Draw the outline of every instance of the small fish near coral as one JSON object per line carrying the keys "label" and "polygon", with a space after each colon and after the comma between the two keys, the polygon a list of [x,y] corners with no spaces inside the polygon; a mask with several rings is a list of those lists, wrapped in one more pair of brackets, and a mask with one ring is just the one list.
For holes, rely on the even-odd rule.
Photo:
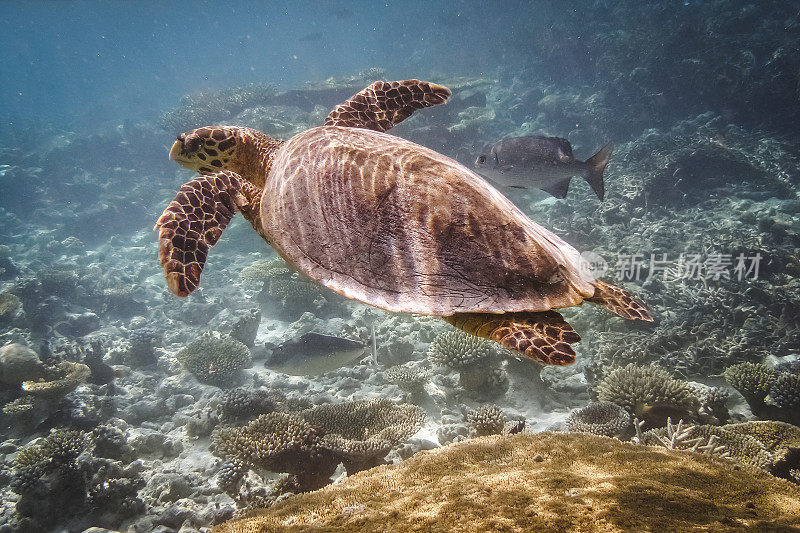
{"label": "small fish near coral", "polygon": [[[596,280],[579,252],[553,233],[535,223],[502,194],[467,167],[435,151],[385,133],[417,110],[443,103],[451,94],[446,87],[414,79],[394,82],[377,81],[333,109],[322,127],[311,128],[284,142],[245,127],[205,127],[179,135],[168,157],[201,175],[184,184],[155,225],[159,233],[159,256],[170,291],[185,297],[197,287],[209,251],[238,210],[259,234],[292,266],[311,279],[344,296],[390,311],[438,316],[470,334],[486,338],[542,364],[564,365],[573,363],[576,355],[570,345],[581,338],[555,309],[591,302],[629,320],[653,321],[647,309],[627,290]],[[606,165],[607,149],[589,163],[597,169]]]}
{"label": "small fish near coral", "polygon": [[365,355],[367,347],[365,343],[345,338],[311,332],[305,334],[298,338],[286,341],[272,348],[272,354],[265,364],[267,368],[290,375],[303,376],[319,375],[353,363]]}
{"label": "small fish near coral", "polygon": [[604,199],[605,188],[603,174],[613,150],[612,143],[607,143],[598,150],[596,154],[585,161],[575,160],[570,142],[564,138],[540,136],[523,136],[503,139],[490,146],[475,159],[474,166],[478,173],[500,186],[525,189],[538,188],[560,199],[566,198],[571,178],[576,175],[581,174],[600,200]]}

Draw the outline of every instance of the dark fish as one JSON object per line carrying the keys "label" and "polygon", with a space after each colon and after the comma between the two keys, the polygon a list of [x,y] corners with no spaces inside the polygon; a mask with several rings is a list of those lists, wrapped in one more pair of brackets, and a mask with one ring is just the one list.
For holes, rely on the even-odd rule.
{"label": "dark fish", "polygon": [[665,403],[660,402],[649,404],[637,402],[634,408],[634,414],[640,419],[645,421],[645,429],[667,426],[666,425],[669,418],[675,423],[682,419],[686,419],[690,416],[690,412],[686,408]]}
{"label": "dark fish", "polygon": [[475,167],[478,173],[501,186],[520,188],[539,188],[558,198],[566,198],[571,177],[581,173],[601,201],[604,197],[603,173],[613,150],[612,143],[607,143],[593,156],[584,162],[577,160],[573,157],[571,144],[564,138],[537,136],[524,136],[505,139],[497,142],[476,158]]}
{"label": "dark fish", "polygon": [[366,351],[366,344],[354,340],[311,332],[303,335],[299,338],[287,341],[273,348],[271,358],[264,364],[269,368],[290,375],[319,375],[352,363],[364,355]]}
{"label": "dark fish", "polygon": [[122,376],[122,373],[104,362],[101,355],[93,354],[87,354],[83,361],[89,368],[91,372],[90,382],[97,385],[108,385],[108,395],[115,395],[114,379]]}

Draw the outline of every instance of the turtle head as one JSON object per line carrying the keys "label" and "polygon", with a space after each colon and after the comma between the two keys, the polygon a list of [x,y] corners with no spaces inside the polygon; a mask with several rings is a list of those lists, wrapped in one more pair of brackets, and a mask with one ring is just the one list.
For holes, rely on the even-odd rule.
{"label": "turtle head", "polygon": [[203,127],[187,133],[180,134],[170,150],[169,159],[174,161],[187,168],[205,174],[213,173],[222,170],[233,170],[231,163],[236,159],[238,142],[237,132],[242,128],[228,127]]}
{"label": "turtle head", "polygon": [[200,128],[178,136],[169,153],[169,159],[177,162],[185,167],[203,174],[211,174],[224,170],[228,170],[236,173],[259,188],[263,187],[277,148],[284,142],[272,138],[259,131],[243,127],[219,126],[213,127],[209,126]]}

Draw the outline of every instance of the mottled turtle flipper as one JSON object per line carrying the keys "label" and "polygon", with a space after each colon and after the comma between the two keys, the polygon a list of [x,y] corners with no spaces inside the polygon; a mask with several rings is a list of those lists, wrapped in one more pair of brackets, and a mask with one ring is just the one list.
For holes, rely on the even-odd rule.
{"label": "mottled turtle flipper", "polygon": [[201,273],[210,247],[214,245],[237,211],[248,208],[256,199],[257,193],[254,187],[232,172],[224,171],[218,173],[200,176],[184,184],[157,222],[154,228],[159,230],[159,257],[169,289],[178,296],[187,296],[198,286]]}
{"label": "mottled turtle flipper", "polygon": [[413,114],[415,110],[425,108],[445,102],[451,93],[446,87],[415,79],[391,82],[377,81],[333,109],[326,119],[325,126],[338,126],[369,129],[381,132],[385,132]]}
{"label": "mottled turtle flipper", "polygon": [[595,283],[596,290],[593,296],[584,300],[584,301],[603,306],[612,312],[624,318],[631,320],[640,320],[650,322],[654,321],[646,307],[641,303],[635,299],[633,295],[627,290],[597,280]]}
{"label": "mottled turtle flipper", "polygon": [[580,340],[578,333],[555,311],[543,312],[520,312],[500,314],[480,313],[458,313],[444,318],[444,320],[468,333],[495,341],[507,348],[543,364],[560,366],[572,364],[575,360],[575,354],[570,345]]}

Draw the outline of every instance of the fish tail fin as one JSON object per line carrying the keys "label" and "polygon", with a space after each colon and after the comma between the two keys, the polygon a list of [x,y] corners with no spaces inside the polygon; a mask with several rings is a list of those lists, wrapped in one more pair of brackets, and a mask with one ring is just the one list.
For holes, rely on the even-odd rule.
{"label": "fish tail fin", "polygon": [[599,149],[598,152],[586,161],[587,169],[584,178],[601,201],[604,199],[604,182],[603,173],[608,163],[613,150],[613,144],[608,142]]}

